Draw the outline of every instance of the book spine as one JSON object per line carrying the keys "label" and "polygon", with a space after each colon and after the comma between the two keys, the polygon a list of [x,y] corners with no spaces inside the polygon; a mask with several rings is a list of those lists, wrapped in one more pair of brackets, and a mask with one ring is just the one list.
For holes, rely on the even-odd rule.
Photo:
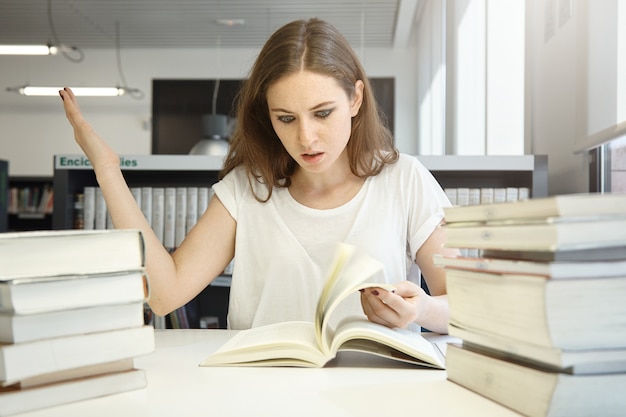
{"label": "book spine", "polygon": [[164,241],[165,200],[165,188],[161,187],[154,187],[152,191],[152,216],[151,225],[157,237],[163,245]]}
{"label": "book spine", "polygon": [[84,202],[84,229],[89,230],[93,230],[95,227],[95,220],[96,190],[96,186],[87,186],[83,188]]}
{"label": "book spine", "polygon": [[187,206],[186,229],[186,233],[189,233],[192,227],[196,224],[198,217],[198,187],[187,187]]}
{"label": "book spine", "polygon": [[164,246],[169,250],[173,250],[175,247],[175,238],[176,204],[176,187],[165,187],[165,201],[164,233],[163,238]]}
{"label": "book spine", "polygon": [[176,187],[176,202],[175,231],[175,247],[179,247],[186,235],[187,201],[187,192],[186,187]]}

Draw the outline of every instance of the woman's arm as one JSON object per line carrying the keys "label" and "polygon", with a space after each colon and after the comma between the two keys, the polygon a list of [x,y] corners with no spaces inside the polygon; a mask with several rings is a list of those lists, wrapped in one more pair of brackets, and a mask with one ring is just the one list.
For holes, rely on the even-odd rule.
{"label": "woman's arm", "polygon": [[146,268],[150,286],[150,297],[149,304],[156,314],[164,315],[189,301],[222,272],[233,256],[236,224],[218,198],[214,197],[206,210],[180,246],[173,254],[169,254],[151,228],[128,188],[119,165],[119,156],[101,139],[82,115],[75,97],[70,88],[66,88],[59,92],[63,102],[66,116],[74,131],[75,140],[90,160],[115,228],[120,229],[141,229],[144,235],[146,250]]}
{"label": "woman's arm", "polygon": [[445,270],[434,265],[432,256],[436,253],[453,256],[459,256],[459,250],[444,247],[445,236],[442,229],[437,227],[416,253],[416,261],[428,286],[431,295],[427,294],[421,287],[411,281],[404,281],[396,285],[395,292],[389,292],[380,288],[373,288],[363,291],[361,295],[363,309],[369,320],[391,327],[399,327],[403,328],[414,322],[432,331],[443,334],[447,333],[447,329],[449,317],[449,307],[446,293]]}

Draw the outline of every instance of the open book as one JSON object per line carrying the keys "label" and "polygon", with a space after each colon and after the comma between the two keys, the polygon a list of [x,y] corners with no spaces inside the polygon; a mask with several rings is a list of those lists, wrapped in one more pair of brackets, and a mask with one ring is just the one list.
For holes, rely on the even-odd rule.
{"label": "open book", "polygon": [[329,324],[334,311],[345,298],[362,288],[371,287],[394,288],[387,284],[365,282],[382,269],[382,264],[370,257],[356,251],[354,247],[346,244],[340,244],[326,283],[319,298],[314,322],[296,321],[278,323],[249,329],[241,331],[199,365],[204,366],[277,366],[322,367],[336,356],[339,351],[358,351],[429,367],[445,369],[445,359],[437,347],[418,333],[398,328],[393,329],[370,322],[364,317],[346,317],[333,328]]}

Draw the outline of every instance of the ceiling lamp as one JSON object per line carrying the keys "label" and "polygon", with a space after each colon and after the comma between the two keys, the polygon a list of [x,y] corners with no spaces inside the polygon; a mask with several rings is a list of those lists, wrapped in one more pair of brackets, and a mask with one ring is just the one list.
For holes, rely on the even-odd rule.
{"label": "ceiling lamp", "polygon": [[[115,96],[121,96],[127,93],[134,93],[135,90],[119,87],[70,87],[76,96],[97,96],[101,97],[108,96],[112,97]],[[12,92],[26,96],[58,96],[63,87],[35,86],[27,86],[13,87],[7,88],[7,91]]]}
{"label": "ceiling lamp", "polygon": [[56,55],[60,49],[55,46],[49,45],[0,45],[0,55]]}

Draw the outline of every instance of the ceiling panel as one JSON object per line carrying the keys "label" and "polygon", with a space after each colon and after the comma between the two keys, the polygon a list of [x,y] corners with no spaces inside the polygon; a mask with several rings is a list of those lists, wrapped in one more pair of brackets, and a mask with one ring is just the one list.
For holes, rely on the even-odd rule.
{"label": "ceiling panel", "polygon": [[[218,45],[229,48],[259,48],[275,29],[292,20],[309,17],[319,17],[336,25],[354,47],[393,47],[397,14],[402,0],[371,0],[345,1],[319,0],[314,2],[285,0],[254,1],[250,0],[11,0],[0,0],[0,44],[26,44],[54,42],[55,38],[61,43],[83,49],[96,48],[115,48],[118,33],[121,48],[204,48]],[[245,23],[239,26],[226,26],[218,24],[218,19],[242,19]]]}

